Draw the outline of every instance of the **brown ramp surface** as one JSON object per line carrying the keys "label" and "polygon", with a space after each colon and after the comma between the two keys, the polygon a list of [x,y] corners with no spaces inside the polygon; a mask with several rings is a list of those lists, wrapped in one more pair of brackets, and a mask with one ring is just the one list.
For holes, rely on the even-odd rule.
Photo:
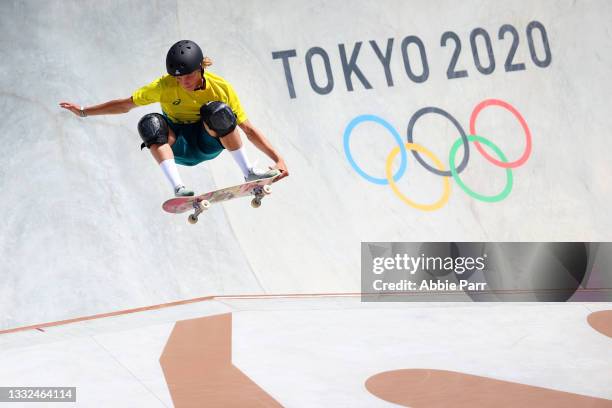
{"label": "brown ramp surface", "polygon": [[612,310],[605,310],[592,313],[588,316],[587,320],[590,325],[596,330],[601,333],[607,336],[612,338]]}
{"label": "brown ramp surface", "polygon": [[494,407],[498,408],[511,407],[547,407],[554,408],[565,407],[569,408],[582,407],[596,408],[612,407],[612,400],[602,399],[549,389],[445,370],[415,369],[406,369],[379,373],[369,378],[366,382],[366,387],[371,393],[384,400],[401,405],[415,408],[424,407],[430,408],[463,407]]}
{"label": "brown ramp surface", "polygon": [[207,406],[214,407],[278,407],[282,406],[240,370],[232,364],[231,356],[232,332],[232,315],[229,313],[177,322],[164,349],[160,361],[174,405],[178,408]]}

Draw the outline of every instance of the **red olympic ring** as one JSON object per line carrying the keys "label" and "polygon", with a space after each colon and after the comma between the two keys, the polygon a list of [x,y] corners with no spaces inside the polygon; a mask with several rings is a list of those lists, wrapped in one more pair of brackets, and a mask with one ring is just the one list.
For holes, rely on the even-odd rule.
{"label": "red olympic ring", "polygon": [[480,153],[490,162],[502,168],[515,168],[520,166],[526,162],[531,154],[532,146],[532,137],[528,125],[520,113],[511,105],[504,101],[496,99],[487,99],[478,104],[473,111],[470,118],[469,133],[472,135],[476,135],[475,123],[478,114],[485,108],[493,105],[503,107],[512,113],[518,120],[525,133],[526,139],[526,148],[522,155],[518,160],[511,162],[503,162],[489,155],[484,149],[478,141],[474,141],[474,144]]}

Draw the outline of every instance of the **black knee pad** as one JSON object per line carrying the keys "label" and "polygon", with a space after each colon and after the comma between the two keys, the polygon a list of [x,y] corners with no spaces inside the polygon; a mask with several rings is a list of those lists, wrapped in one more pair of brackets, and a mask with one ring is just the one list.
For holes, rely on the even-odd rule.
{"label": "black knee pad", "polygon": [[138,131],[143,142],[141,145],[141,151],[145,146],[149,149],[152,144],[164,144],[168,142],[169,129],[166,120],[161,114],[155,113],[149,113],[141,118],[138,124]]}
{"label": "black knee pad", "polygon": [[215,131],[220,138],[230,133],[236,128],[237,120],[235,115],[229,106],[224,103],[217,101],[213,101],[203,105],[200,109],[200,113],[202,120],[210,129]]}

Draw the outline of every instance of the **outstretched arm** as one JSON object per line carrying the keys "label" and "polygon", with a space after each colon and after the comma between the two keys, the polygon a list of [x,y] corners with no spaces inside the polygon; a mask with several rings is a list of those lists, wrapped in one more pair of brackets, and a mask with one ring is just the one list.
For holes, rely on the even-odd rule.
{"label": "outstretched arm", "polygon": [[60,107],[68,110],[78,116],[88,116],[126,113],[137,106],[132,100],[131,95],[130,97],[123,99],[112,100],[101,104],[85,107],[69,102],[61,102]]}
{"label": "outstretched arm", "polygon": [[276,150],[272,146],[260,130],[254,127],[248,119],[239,125],[239,126],[244,132],[250,142],[254,144],[257,148],[268,156],[272,160],[276,163],[276,168],[281,171],[281,174],[274,180],[277,181],[289,175],[287,167],[284,160]]}

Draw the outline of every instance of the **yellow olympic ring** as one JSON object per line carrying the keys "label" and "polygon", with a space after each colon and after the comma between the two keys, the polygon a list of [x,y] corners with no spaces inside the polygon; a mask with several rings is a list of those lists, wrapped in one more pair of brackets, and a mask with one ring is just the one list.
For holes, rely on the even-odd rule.
{"label": "yellow olympic ring", "polygon": [[[448,201],[450,196],[450,177],[447,176],[443,177],[443,186],[444,190],[441,198],[433,204],[420,204],[413,201],[406,197],[399,189],[393,178],[392,169],[392,165],[395,158],[400,151],[400,147],[398,146],[393,149],[388,156],[386,162],[385,174],[391,188],[398,198],[411,207],[425,211],[432,211],[437,210],[444,206]],[[409,150],[413,150],[423,154],[433,161],[435,165],[439,170],[443,171],[444,169],[443,163],[430,151],[424,147],[420,145],[412,143],[406,143],[405,147]]]}

